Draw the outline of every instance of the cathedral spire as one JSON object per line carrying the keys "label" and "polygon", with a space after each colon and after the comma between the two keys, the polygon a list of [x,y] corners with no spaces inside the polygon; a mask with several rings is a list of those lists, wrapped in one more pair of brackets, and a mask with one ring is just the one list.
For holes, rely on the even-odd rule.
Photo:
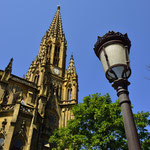
{"label": "cathedral spire", "polygon": [[60,6],[58,6],[57,9],[57,11],[49,28],[48,32],[48,36],[52,36],[58,38],[56,37],[60,37],[60,39],[63,35],[63,31],[61,18],[60,11]]}
{"label": "cathedral spire", "polygon": [[[57,74],[58,76],[63,77],[64,75],[65,69],[67,42],[66,43],[64,32],[63,34],[62,23],[60,13],[60,6],[58,6],[57,9],[56,13],[51,24],[49,28],[46,32],[44,36],[41,41],[39,52],[36,58],[32,63],[27,73],[26,78],[28,80],[32,82],[34,82],[34,81],[36,74],[41,75],[43,71],[42,72],[42,67],[45,71],[46,72],[52,73],[55,75]],[[56,72],[60,72],[58,74],[53,71],[57,69],[58,71]],[[39,78],[40,80],[40,77]]]}

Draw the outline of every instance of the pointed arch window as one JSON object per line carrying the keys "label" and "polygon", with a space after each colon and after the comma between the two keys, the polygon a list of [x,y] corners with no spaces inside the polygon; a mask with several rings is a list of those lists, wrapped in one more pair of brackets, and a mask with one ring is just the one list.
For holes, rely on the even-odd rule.
{"label": "pointed arch window", "polygon": [[34,82],[36,84],[38,84],[39,79],[39,75],[35,75]]}
{"label": "pointed arch window", "polygon": [[0,137],[0,147],[2,147],[4,143],[4,137]]}
{"label": "pointed arch window", "polygon": [[72,88],[69,88],[68,91],[68,100],[72,100]]}
{"label": "pointed arch window", "polygon": [[58,66],[59,62],[59,56],[60,50],[60,46],[56,45],[55,47],[54,58],[53,64],[56,66]]}
{"label": "pointed arch window", "polygon": [[1,150],[4,144],[4,142],[5,138],[3,134],[0,134],[0,150]]}
{"label": "pointed arch window", "polygon": [[52,44],[51,44],[47,47],[47,50],[46,55],[47,53],[50,57],[51,53]]}

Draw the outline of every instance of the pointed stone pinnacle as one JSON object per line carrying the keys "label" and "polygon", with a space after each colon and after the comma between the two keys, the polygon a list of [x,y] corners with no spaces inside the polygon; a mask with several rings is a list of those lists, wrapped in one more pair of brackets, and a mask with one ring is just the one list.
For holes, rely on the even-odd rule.
{"label": "pointed stone pinnacle", "polygon": [[57,9],[57,11],[54,17],[52,22],[48,31],[48,35],[51,36],[52,36],[57,38],[58,37],[62,38],[63,36],[63,31],[61,18],[60,11],[60,6],[58,6]]}
{"label": "pointed stone pinnacle", "polygon": [[71,74],[70,75],[75,73],[76,75],[76,71],[74,63],[73,55],[71,55],[69,66],[67,72],[67,73]]}
{"label": "pointed stone pinnacle", "polygon": [[13,58],[11,58],[9,63],[5,69],[5,71],[7,71],[11,72],[12,70],[12,66]]}

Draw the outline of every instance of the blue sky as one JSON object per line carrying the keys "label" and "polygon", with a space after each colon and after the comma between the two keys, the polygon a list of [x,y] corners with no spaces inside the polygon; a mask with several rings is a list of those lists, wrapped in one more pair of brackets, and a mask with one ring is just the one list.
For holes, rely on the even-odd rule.
{"label": "blue sky", "polygon": [[116,92],[112,87],[105,77],[104,71],[100,62],[94,53],[93,48],[98,36],[101,36],[112,30],[123,33],[127,33],[132,43],[130,55],[132,74],[129,80],[131,84],[129,87],[131,101],[134,106],[133,112],[142,111],[150,111],[150,98],[149,94],[150,80],[145,79],[150,77],[150,70],[148,71],[147,67],[150,63],[150,0],[125,0],[127,1],[119,0],[76,0],[77,1],[69,0],[6,0],[0,2],[0,53],[1,51],[0,60],[0,69],[4,69],[12,56],[14,58],[13,67],[13,71],[12,73],[21,77],[26,73],[32,61],[38,53],[40,45],[41,39],[49,27],[57,9],[57,5],[61,4],[61,13],[63,25],[63,29],[67,40],[67,67],[72,51],[74,55],[76,69],[79,77],[79,102],[82,102],[83,97],[98,92],[104,94],[109,93],[114,101],[117,99]]}

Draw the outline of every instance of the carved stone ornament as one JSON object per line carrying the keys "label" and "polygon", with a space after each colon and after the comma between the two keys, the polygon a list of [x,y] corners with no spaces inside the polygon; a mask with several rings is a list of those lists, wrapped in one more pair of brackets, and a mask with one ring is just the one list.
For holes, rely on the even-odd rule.
{"label": "carved stone ornament", "polygon": [[26,140],[26,121],[24,120],[22,120],[21,127],[19,131],[18,130],[18,134],[25,138]]}
{"label": "carved stone ornament", "polygon": [[116,40],[122,41],[124,44],[124,45],[128,46],[129,51],[130,51],[131,43],[131,42],[128,37],[127,33],[123,34],[119,32],[110,31],[103,36],[101,38],[99,35],[96,43],[94,46],[94,49],[95,53],[99,59],[99,57],[100,47],[105,43],[109,41]]}
{"label": "carved stone ornament", "polygon": [[34,108],[21,104],[20,110],[25,113],[30,114],[32,114],[34,110]]}
{"label": "carved stone ornament", "polygon": [[0,105],[0,112],[7,111],[9,111],[14,110],[14,106],[16,105],[12,104],[9,104],[7,105]]}
{"label": "carved stone ornament", "polygon": [[7,119],[3,119],[5,120],[2,122],[2,128],[0,128],[0,134],[3,134],[5,138],[6,134],[5,127],[7,123]]}
{"label": "carved stone ornament", "polygon": [[7,89],[4,93],[2,101],[2,104],[7,104],[9,97],[9,93]]}

